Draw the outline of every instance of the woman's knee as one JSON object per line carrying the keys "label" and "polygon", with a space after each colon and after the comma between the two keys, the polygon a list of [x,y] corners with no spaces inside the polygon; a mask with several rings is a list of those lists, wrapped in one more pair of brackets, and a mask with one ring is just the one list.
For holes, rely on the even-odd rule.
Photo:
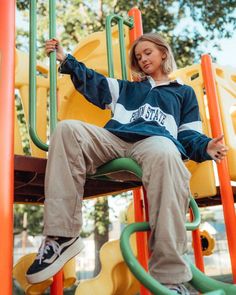
{"label": "woman's knee", "polygon": [[157,150],[154,146],[150,151],[149,158],[150,158],[154,161],[160,161],[176,159],[180,159],[181,157],[179,151],[177,149],[169,148],[165,146],[165,148],[163,145],[163,148],[160,148],[160,146]]}
{"label": "woman's knee", "polygon": [[53,135],[67,135],[71,132],[72,132],[75,127],[75,125],[76,121],[74,120],[65,120],[58,122],[56,127],[53,133]]}
{"label": "woman's knee", "polygon": [[71,141],[73,134],[73,129],[76,127],[74,126],[76,121],[74,120],[64,120],[59,122],[58,122],[56,127],[50,139],[50,145],[57,142],[62,142],[67,143],[71,142]]}

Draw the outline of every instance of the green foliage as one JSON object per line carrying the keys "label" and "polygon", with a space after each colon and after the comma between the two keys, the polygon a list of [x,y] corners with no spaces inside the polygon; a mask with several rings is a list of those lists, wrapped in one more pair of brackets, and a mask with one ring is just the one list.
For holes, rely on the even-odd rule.
{"label": "green foliage", "polygon": [[18,124],[20,131],[22,141],[23,151],[25,155],[29,155],[31,154],[30,147],[29,139],[29,135],[25,119],[24,111],[21,102],[20,96],[16,93],[15,96],[15,104],[17,116]]}
{"label": "green foliage", "polygon": [[[236,27],[236,20],[235,16],[236,6],[236,0],[209,1],[197,0],[182,0],[178,1],[172,0],[133,0],[129,1],[123,0],[116,1],[106,0],[95,1],[91,0],[84,1],[80,0],[56,1],[57,7],[57,27],[58,37],[67,50],[72,50],[81,40],[85,36],[92,32],[104,29],[105,23],[105,16],[112,13],[116,13],[127,16],[127,11],[132,7],[136,6],[141,10],[142,14],[143,26],[144,32],[156,31],[160,33],[168,40],[172,47],[179,67],[182,67],[199,61],[200,53],[208,51],[207,46],[209,41],[213,42],[214,46],[219,47],[219,40],[222,38],[230,38]],[[42,0],[37,0],[38,16],[38,57],[45,58],[43,47],[44,42],[48,37],[48,1]],[[17,8],[24,12],[24,17],[27,21],[29,17],[28,12],[29,0],[17,0]],[[27,34],[21,30],[17,32],[21,38],[25,38]],[[19,37],[17,43],[20,47]],[[25,41],[20,44],[25,46]]]}
{"label": "green foliage", "polygon": [[[57,38],[59,38],[64,48],[70,52],[81,39],[91,33],[105,28],[105,19],[103,9],[109,13],[111,9],[112,1],[104,1],[102,6],[100,7],[92,0],[87,0],[86,2],[79,0],[62,1],[56,1],[57,9]],[[37,52],[38,58],[45,58],[44,47],[45,40],[49,39],[49,9],[48,5],[49,1],[41,0],[37,0],[37,8],[38,14],[37,25],[38,29],[37,36],[38,51]],[[22,11],[23,18],[26,22],[29,21],[29,1],[17,0],[17,8]],[[17,29],[17,47],[22,48],[27,43],[28,33],[28,27],[25,31],[21,29]]]}
{"label": "green foliage", "polygon": [[230,38],[236,27],[236,20],[235,16],[236,8],[236,3],[234,0],[230,1],[226,0],[221,1],[183,0],[179,1],[169,0],[158,1],[154,0],[133,0],[128,2],[124,0],[118,0],[115,8],[115,12],[125,14],[132,6],[138,6],[142,13],[143,28],[145,32],[155,31],[161,33],[169,42],[173,50],[178,66],[183,67],[199,61],[200,54],[204,52],[208,53],[207,45],[211,39],[213,44],[220,49],[219,46],[219,40],[222,38]]}
{"label": "green foliage", "polygon": [[30,205],[20,204],[15,204],[14,207],[14,226],[15,232],[19,232],[23,231],[23,219],[24,213],[27,213],[27,231],[29,235],[35,235],[40,234],[42,233],[43,225],[42,214],[43,216],[43,206],[34,205],[28,204]]}
{"label": "green foliage", "polygon": [[109,223],[110,225],[109,216],[109,210],[108,202],[107,198],[105,198],[99,197],[96,202],[94,210],[94,216],[95,226],[97,229],[99,235],[103,235],[107,234]]}
{"label": "green foliage", "polygon": [[212,209],[205,207],[207,208],[201,208],[200,213],[201,211],[201,219],[202,223],[205,222],[215,222],[216,220],[216,218],[214,210],[210,210]]}

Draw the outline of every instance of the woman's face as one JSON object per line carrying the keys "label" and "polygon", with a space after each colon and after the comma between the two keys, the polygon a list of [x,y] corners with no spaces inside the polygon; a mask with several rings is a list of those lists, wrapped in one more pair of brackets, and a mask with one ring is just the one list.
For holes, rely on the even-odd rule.
{"label": "woman's face", "polygon": [[149,41],[141,41],[136,45],[135,50],[135,56],[141,69],[145,74],[150,76],[154,78],[154,77],[162,72],[162,61],[166,58],[166,54],[157,48],[157,46],[153,43]]}

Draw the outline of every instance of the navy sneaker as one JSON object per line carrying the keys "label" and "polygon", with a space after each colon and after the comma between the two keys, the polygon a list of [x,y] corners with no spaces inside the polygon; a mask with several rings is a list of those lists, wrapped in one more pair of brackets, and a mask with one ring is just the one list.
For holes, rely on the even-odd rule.
{"label": "navy sneaker", "polygon": [[186,288],[184,284],[164,284],[164,286],[173,292],[173,294],[189,295],[190,295],[190,293],[187,288]]}
{"label": "navy sneaker", "polygon": [[58,237],[46,237],[43,241],[39,249],[39,251],[35,260],[26,273],[26,277],[29,283],[33,284],[38,283],[44,281],[53,276],[63,267],[65,263],[75,256],[80,253],[84,246],[82,239],[79,237],[74,238]]}

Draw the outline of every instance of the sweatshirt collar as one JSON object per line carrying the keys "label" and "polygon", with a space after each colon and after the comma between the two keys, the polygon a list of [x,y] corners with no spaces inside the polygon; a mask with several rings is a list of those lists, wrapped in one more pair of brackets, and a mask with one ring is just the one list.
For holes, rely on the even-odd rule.
{"label": "sweatshirt collar", "polygon": [[152,87],[153,89],[153,87],[157,87],[165,85],[169,85],[175,83],[179,84],[180,85],[184,85],[183,81],[182,80],[178,78],[174,80],[171,80],[167,82],[162,83],[158,85],[157,85],[155,81],[151,76],[147,76],[147,78],[150,83]]}

